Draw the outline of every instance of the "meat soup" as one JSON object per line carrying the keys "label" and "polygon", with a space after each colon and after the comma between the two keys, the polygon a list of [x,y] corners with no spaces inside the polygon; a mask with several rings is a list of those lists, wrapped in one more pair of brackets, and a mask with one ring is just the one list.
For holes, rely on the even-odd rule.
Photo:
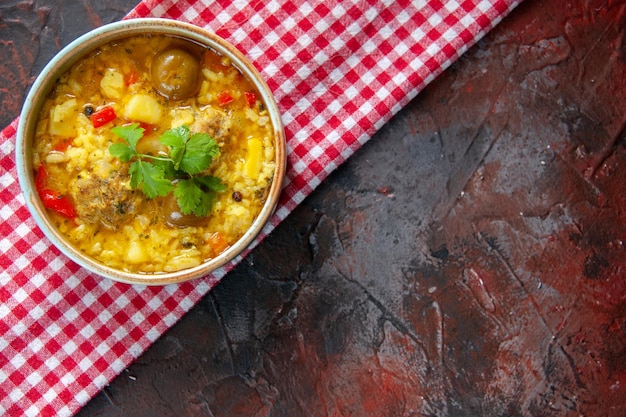
{"label": "meat soup", "polygon": [[134,36],[106,44],[74,64],[58,81],[41,110],[33,144],[33,165],[36,171],[36,188],[56,228],[85,254],[113,268],[137,273],[163,273],[194,267],[218,255],[240,238],[252,224],[262,208],[276,168],[274,128],[258,91],[227,59],[210,49],[175,37],[159,36]]}

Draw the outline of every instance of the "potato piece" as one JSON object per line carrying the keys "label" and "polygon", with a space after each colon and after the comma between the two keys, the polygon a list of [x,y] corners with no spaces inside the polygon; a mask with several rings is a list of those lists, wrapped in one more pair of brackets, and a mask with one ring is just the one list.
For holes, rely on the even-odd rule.
{"label": "potato piece", "polygon": [[163,108],[155,97],[145,94],[136,94],[130,98],[124,109],[124,117],[131,120],[151,124],[155,124],[159,122],[163,113]]}
{"label": "potato piece", "polygon": [[68,155],[62,152],[52,152],[47,155],[45,159],[46,163],[51,164],[63,163],[68,161],[69,159]]}
{"label": "potato piece", "polygon": [[181,251],[181,254],[170,259],[168,261],[163,268],[165,272],[172,272],[184,269],[192,268],[201,264],[201,259],[197,250],[190,250],[188,251]]}
{"label": "potato piece", "polygon": [[52,135],[71,137],[76,134],[75,121],[78,110],[78,104],[76,99],[72,98],[62,103],[52,107],[50,111],[50,122],[48,128],[49,133]]}
{"label": "potato piece", "polygon": [[128,263],[133,264],[139,264],[144,262],[148,262],[149,258],[146,252],[141,244],[135,241],[131,241],[129,244],[128,249],[125,254],[125,259]]}
{"label": "potato piece", "polygon": [[247,142],[247,152],[243,171],[245,176],[251,179],[256,179],[258,178],[262,163],[263,147],[262,141],[257,138],[250,138]]}
{"label": "potato piece", "polygon": [[141,138],[138,142],[136,148],[138,152],[155,156],[163,152],[167,152],[167,147],[160,141],[158,136],[154,135],[149,135]]}
{"label": "potato piece", "polygon": [[116,70],[110,68],[106,70],[104,75],[100,83],[100,89],[102,93],[105,97],[116,99],[121,98],[124,92],[125,86],[124,78],[122,74]]}

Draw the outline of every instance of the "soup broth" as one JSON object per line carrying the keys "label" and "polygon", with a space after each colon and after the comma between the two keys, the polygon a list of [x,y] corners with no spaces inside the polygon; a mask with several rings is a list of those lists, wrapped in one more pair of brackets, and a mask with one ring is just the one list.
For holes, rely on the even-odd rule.
{"label": "soup broth", "polygon": [[[36,186],[55,226],[83,253],[113,268],[140,273],[156,273],[171,272],[196,266],[218,255],[243,236],[261,210],[275,171],[275,141],[272,124],[260,95],[251,82],[225,57],[208,48],[171,36],[133,36],[104,45],[74,64],[57,82],[41,110],[34,140],[33,165],[36,171]],[[131,163],[111,154],[110,145],[125,142],[113,129],[130,125],[143,129],[143,135],[136,144],[137,152],[151,157],[135,157],[145,161],[171,156],[172,147],[160,139],[169,130],[183,127],[192,134],[206,134],[215,141],[217,149],[210,165],[200,174],[215,177],[221,183],[218,190],[205,190],[212,200],[212,207],[207,215],[190,214],[181,208],[179,198],[192,198],[186,195],[176,197],[174,193],[150,198],[133,184]],[[174,190],[185,178],[178,176],[171,183]]]}

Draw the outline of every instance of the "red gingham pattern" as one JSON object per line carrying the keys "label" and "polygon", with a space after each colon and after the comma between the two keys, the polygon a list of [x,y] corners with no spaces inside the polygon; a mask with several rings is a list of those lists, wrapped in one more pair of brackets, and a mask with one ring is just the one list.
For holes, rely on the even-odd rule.
{"label": "red gingham pattern", "polygon": [[[280,106],[288,143],[288,172],[279,208],[255,245],[285,218],[313,190],[423,88],[522,1],[516,0],[348,0],[337,2],[290,0],[267,1],[227,0],[179,1],[171,0],[143,0],[127,17],[163,17],[186,21],[202,26],[229,40],[249,58],[266,79]],[[144,287],[119,284],[91,275],[59,253],[44,237],[27,210],[17,180],[14,155],[17,120],[0,132],[0,416],[71,416],[202,298],[236,262],[208,277],[188,283],[159,287]]]}

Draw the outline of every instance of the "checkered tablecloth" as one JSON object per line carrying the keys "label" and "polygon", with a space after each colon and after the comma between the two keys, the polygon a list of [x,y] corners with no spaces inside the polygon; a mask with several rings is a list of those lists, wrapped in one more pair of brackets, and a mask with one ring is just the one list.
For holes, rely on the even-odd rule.
{"label": "checkered tablecloth", "polygon": [[[522,1],[518,0],[357,0],[332,1],[272,0],[261,1],[234,0],[144,0],[126,17],[163,17],[186,21],[205,27],[230,41],[242,51],[262,73],[277,98],[284,122],[288,144],[288,173],[280,206],[257,243],[284,219],[313,190],[423,88]],[[215,285],[233,264],[206,278],[182,284],[159,287],[141,287],[116,283],[91,275],[66,258],[48,242],[28,212],[17,182],[14,152],[17,120],[0,133],[0,416],[71,416],[179,319]]]}

